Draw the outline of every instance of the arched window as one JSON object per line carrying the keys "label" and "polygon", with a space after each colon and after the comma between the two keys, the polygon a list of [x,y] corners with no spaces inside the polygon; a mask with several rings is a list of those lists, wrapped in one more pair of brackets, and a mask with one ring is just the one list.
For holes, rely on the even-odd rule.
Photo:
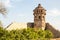
{"label": "arched window", "polygon": [[42,10],[41,11],[42,13]]}
{"label": "arched window", "polygon": [[41,16],[39,16],[39,19],[41,19]]}

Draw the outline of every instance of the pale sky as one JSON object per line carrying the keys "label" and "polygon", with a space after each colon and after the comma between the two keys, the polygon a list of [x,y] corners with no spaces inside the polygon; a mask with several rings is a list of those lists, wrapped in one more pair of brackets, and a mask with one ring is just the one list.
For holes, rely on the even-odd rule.
{"label": "pale sky", "polygon": [[4,25],[4,27],[8,26],[9,24],[15,21],[16,22],[33,22],[33,9],[38,6],[39,2],[47,11],[46,12],[46,22],[50,23],[55,29],[60,30],[60,0],[0,0],[1,3],[2,1],[5,5],[8,11],[7,16],[8,17],[3,17],[0,13],[0,19]]}

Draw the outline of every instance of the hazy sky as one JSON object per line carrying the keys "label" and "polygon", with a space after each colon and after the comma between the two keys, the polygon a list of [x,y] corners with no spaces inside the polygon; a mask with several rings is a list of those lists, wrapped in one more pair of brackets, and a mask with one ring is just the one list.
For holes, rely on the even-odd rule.
{"label": "hazy sky", "polygon": [[8,17],[3,17],[0,13],[0,19],[4,25],[5,26],[6,26],[15,21],[16,22],[33,22],[33,9],[38,6],[39,2],[47,11],[46,12],[46,22],[50,23],[53,27],[59,30],[60,30],[60,0],[0,0],[0,1],[4,3],[8,11],[7,16]]}

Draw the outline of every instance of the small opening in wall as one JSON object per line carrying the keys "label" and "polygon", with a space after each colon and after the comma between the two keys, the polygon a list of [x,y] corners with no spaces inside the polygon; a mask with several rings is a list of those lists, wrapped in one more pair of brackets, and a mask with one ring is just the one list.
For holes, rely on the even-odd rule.
{"label": "small opening in wall", "polygon": [[43,17],[44,19],[44,16]]}
{"label": "small opening in wall", "polygon": [[41,19],[41,16],[39,16],[39,19]]}
{"label": "small opening in wall", "polygon": [[41,11],[42,13],[42,10]]}
{"label": "small opening in wall", "polygon": [[38,14],[38,9],[37,12]]}

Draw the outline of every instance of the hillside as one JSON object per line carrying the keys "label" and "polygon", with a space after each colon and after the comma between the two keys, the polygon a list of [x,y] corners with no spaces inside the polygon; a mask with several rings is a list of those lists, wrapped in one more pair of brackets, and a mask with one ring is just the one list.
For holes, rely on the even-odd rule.
{"label": "hillside", "polygon": [[46,23],[46,30],[50,30],[53,34],[55,39],[56,38],[59,38],[60,36],[60,32],[57,30],[53,28],[53,26],[48,23]]}

